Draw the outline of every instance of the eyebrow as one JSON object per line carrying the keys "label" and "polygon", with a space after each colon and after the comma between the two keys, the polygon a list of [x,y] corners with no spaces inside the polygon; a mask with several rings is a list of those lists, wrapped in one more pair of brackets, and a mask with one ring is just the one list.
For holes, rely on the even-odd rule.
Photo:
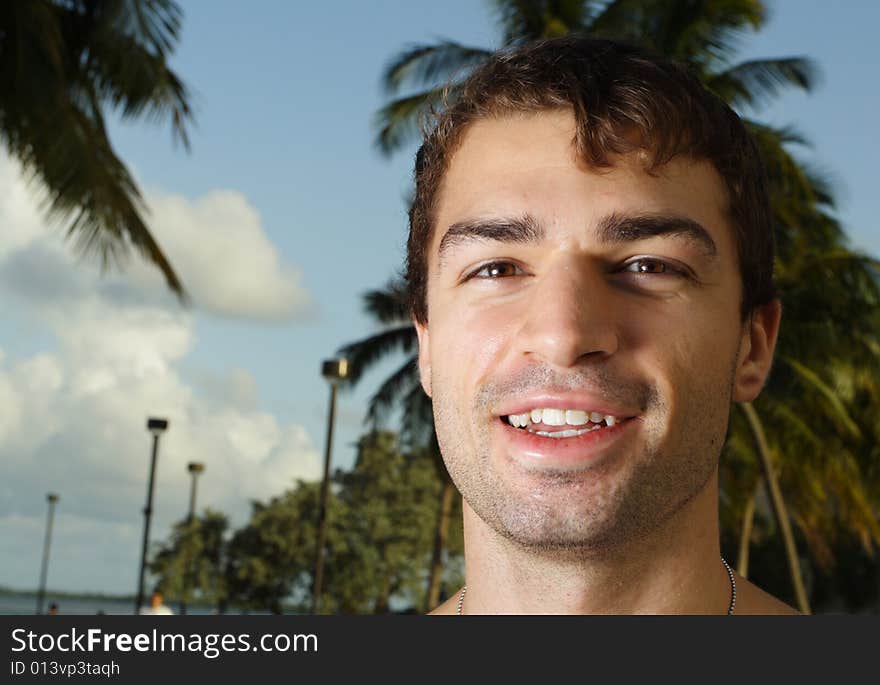
{"label": "eyebrow", "polygon": [[520,217],[481,219],[468,220],[451,224],[441,240],[438,249],[438,261],[440,269],[442,270],[446,256],[458,245],[470,242],[490,241],[508,243],[532,244],[541,242],[544,238],[545,234],[543,227],[530,215],[526,214]]}
{"label": "eyebrow", "polygon": [[[597,229],[597,240],[604,245],[609,245],[640,241],[657,237],[675,237],[682,238],[693,244],[708,258],[715,258],[718,254],[717,247],[709,232],[698,222],[688,217],[674,214],[651,213],[624,214],[615,212],[601,219]],[[457,246],[470,242],[492,241],[505,243],[534,244],[541,242],[545,236],[544,228],[532,215],[525,214],[518,217],[465,220],[451,224],[441,240],[438,249],[438,263],[441,270],[448,255]]]}
{"label": "eyebrow", "polygon": [[649,213],[641,214],[626,214],[614,213],[600,220],[597,232],[599,242],[605,244],[614,244],[637,241],[657,237],[682,237],[701,250],[706,257],[715,258],[718,254],[717,246],[707,229],[695,220],[682,215]]}

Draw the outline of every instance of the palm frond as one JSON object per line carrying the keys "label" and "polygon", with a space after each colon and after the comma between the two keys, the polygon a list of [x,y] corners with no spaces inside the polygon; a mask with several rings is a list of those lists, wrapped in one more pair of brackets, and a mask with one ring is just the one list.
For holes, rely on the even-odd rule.
{"label": "palm frond", "polygon": [[88,72],[82,80],[95,85],[100,100],[119,110],[123,119],[144,118],[153,121],[169,120],[176,139],[181,141],[185,147],[189,147],[187,124],[193,120],[193,114],[189,101],[191,96],[187,88],[176,74],[169,69],[164,58],[151,53],[128,36],[122,36],[105,30],[96,32],[89,47]]}
{"label": "palm frond", "polygon": [[[757,122],[751,119],[745,119],[744,124],[754,138],[760,149],[769,179],[771,203],[778,207],[784,202],[789,209],[795,208],[799,213],[808,212],[815,214],[817,205],[833,206],[832,182],[815,170],[810,170],[785,147],[790,144],[809,145],[809,141],[793,127],[775,127]],[[793,218],[786,221],[786,225],[801,223]]]}
{"label": "palm frond", "polygon": [[861,436],[861,431],[851,417],[847,409],[834,390],[825,383],[815,371],[795,359],[783,355],[779,358],[790,367],[805,384],[819,393],[824,399],[833,419],[847,430],[852,436],[857,437]]}
{"label": "palm frond", "polygon": [[417,343],[415,328],[410,324],[387,329],[361,340],[345,345],[338,350],[338,354],[348,360],[350,364],[350,373],[344,383],[348,386],[355,386],[366,372],[387,355],[393,351],[398,350],[408,354],[415,350]]}
{"label": "palm frond", "polygon": [[589,20],[597,11],[594,6],[598,3],[593,0],[548,0],[544,15],[544,25],[542,38],[550,38],[585,31]]}
{"label": "palm frond", "polygon": [[104,134],[102,120],[95,120],[71,105],[67,110],[49,109],[41,115],[18,118],[19,112],[7,107],[4,111],[3,123],[9,149],[22,161],[25,171],[45,189],[46,198],[45,209],[50,220],[61,222],[69,221],[67,232],[80,254],[98,254],[104,268],[122,262],[130,246],[161,270],[170,289],[186,300],[184,288],[166,256],[152,236],[142,217],[143,203],[136,185]]}
{"label": "palm frond", "polygon": [[598,12],[596,0],[545,0],[536,2],[535,0],[492,0],[493,12],[502,29],[502,43],[504,47],[516,46],[533,40],[556,37],[585,30],[590,17]]}
{"label": "palm frond", "polygon": [[406,85],[418,86],[435,85],[441,80],[448,80],[450,76],[461,78],[468,69],[487,59],[493,53],[483,48],[466,46],[448,39],[431,45],[419,44],[408,47],[393,58],[386,67],[383,78],[383,85],[386,92],[393,95]]}
{"label": "palm frond", "polygon": [[144,221],[144,205],[136,183],[111,146],[104,121],[103,106],[120,107],[124,116],[170,117],[176,133],[186,142],[185,122],[191,117],[186,88],[165,63],[164,53],[173,48],[179,27],[179,8],[169,0],[133,0],[127,3],[82,3],[30,2],[5,4],[0,16],[0,136],[9,152],[20,160],[25,171],[45,192],[45,209],[50,221],[69,222],[67,233],[81,253],[98,254],[104,267],[121,263],[132,248],[161,270],[170,289],[186,302],[184,287]]}
{"label": "palm frond", "polygon": [[422,120],[431,110],[445,99],[447,89],[443,87],[436,87],[415,94],[393,100],[378,111],[375,117],[375,124],[378,131],[375,143],[382,154],[388,156],[415,138],[420,131]]}
{"label": "palm frond", "polygon": [[781,146],[796,145],[804,147],[811,147],[812,143],[805,134],[792,125],[772,126],[751,120],[747,120],[747,124],[753,131],[758,130],[764,135],[772,136]]}
{"label": "palm frond", "polygon": [[639,21],[639,26],[634,31],[640,43],[664,55],[693,65],[703,72],[710,72],[718,65],[727,63],[746,33],[761,26],[765,20],[764,3],[759,0],[665,0],[661,2],[648,2],[634,15]]}
{"label": "palm frond", "polygon": [[785,404],[775,402],[771,413],[787,424],[787,428],[792,431],[802,440],[812,445],[815,450],[822,450],[824,443],[799,415]]}
{"label": "palm frond", "polygon": [[804,173],[818,204],[827,207],[832,208],[836,206],[834,183],[832,179],[826,172],[822,171],[807,163],[803,163]]}
{"label": "palm frond", "polygon": [[366,419],[373,429],[377,428],[387,416],[392,409],[400,403],[401,398],[410,392],[414,385],[420,384],[416,355],[410,355],[402,365],[383,382],[368,402],[368,411]]}
{"label": "palm frond", "polygon": [[146,117],[153,120],[170,119],[174,136],[188,146],[187,124],[192,118],[188,90],[177,75],[168,67],[167,57],[178,40],[182,14],[178,6],[170,0],[132,0],[124,3],[102,3],[96,12],[81,11],[75,3],[69,11],[57,13],[68,57],[71,97],[76,98],[78,88],[94,89],[102,103],[120,110],[124,118]]}
{"label": "palm frond", "polygon": [[595,36],[628,40],[632,41],[638,39],[640,35],[640,26],[643,22],[645,7],[643,0],[612,0],[606,3],[590,3],[590,16],[585,22],[584,31]]}
{"label": "palm frond", "polygon": [[389,325],[396,325],[410,321],[406,281],[401,278],[393,279],[382,289],[368,291],[363,297],[365,311],[382,324]]}
{"label": "palm frond", "polygon": [[544,23],[541,10],[541,3],[533,2],[526,0],[491,0],[493,11],[502,30],[502,40],[504,46],[511,46],[542,38]]}
{"label": "palm frond", "polygon": [[402,441],[411,447],[419,445],[425,445],[436,441],[432,401],[423,390],[420,382],[414,382],[408,393],[403,396],[400,401],[403,410],[401,422],[402,427],[401,436]]}
{"label": "palm frond", "polygon": [[752,60],[740,63],[721,72],[708,77],[706,84],[711,90],[733,107],[762,105],[776,97],[786,88],[796,87],[806,91],[812,90],[816,83],[818,71],[817,65],[811,60],[805,57],[789,57],[785,58]]}
{"label": "palm frond", "polygon": [[[164,54],[172,50],[180,32],[182,20],[182,12],[173,0],[133,0],[128,3],[130,11],[116,17],[123,31],[132,33],[140,43],[145,44],[158,54]],[[121,8],[126,5],[120,4]]]}

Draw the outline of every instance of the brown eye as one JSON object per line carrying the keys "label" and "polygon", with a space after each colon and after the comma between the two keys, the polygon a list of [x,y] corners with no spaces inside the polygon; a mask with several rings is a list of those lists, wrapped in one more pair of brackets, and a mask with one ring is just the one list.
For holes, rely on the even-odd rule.
{"label": "brown eye", "polygon": [[633,273],[652,275],[672,275],[679,274],[680,271],[670,266],[665,262],[656,259],[642,258],[633,261],[626,265],[624,270]]}
{"label": "brown eye", "polygon": [[509,262],[493,262],[483,266],[472,274],[471,277],[491,279],[499,279],[518,275],[523,273],[521,269],[515,265]]}

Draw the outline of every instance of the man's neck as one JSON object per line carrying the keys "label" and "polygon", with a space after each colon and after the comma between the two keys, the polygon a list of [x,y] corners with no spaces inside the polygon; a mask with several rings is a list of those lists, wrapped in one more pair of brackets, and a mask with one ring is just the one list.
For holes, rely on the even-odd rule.
{"label": "man's neck", "polygon": [[717,513],[717,490],[710,485],[656,530],[641,538],[614,547],[566,553],[541,552],[510,541],[483,522],[465,502],[464,513],[467,590],[464,613],[497,614],[605,614],[726,613],[730,599],[729,578],[720,558]]}

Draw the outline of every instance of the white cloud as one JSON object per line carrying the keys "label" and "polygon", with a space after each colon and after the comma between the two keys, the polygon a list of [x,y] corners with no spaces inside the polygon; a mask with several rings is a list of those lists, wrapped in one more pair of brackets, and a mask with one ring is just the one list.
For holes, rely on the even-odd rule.
{"label": "white cloud", "polygon": [[[49,585],[58,589],[132,592],[136,579],[150,449],[147,416],[164,416],[171,424],[160,440],[152,540],[164,538],[170,524],[185,514],[189,493],[188,461],[203,461],[207,467],[199,482],[199,509],[209,506],[228,513],[239,526],[249,513],[251,499],[264,499],[282,492],[298,478],[319,479],[321,460],[302,425],[286,424],[260,408],[257,384],[246,368],[212,372],[219,381],[193,384],[178,370],[194,349],[197,333],[194,314],[169,306],[160,281],[144,267],[101,280],[95,268],[72,260],[56,234],[46,229],[20,178],[11,173],[9,160],[0,161],[0,299],[8,302],[13,295],[28,306],[7,309],[6,330],[32,327],[47,332],[46,350],[0,350],[0,559],[0,584],[26,588],[37,584],[48,490],[59,492]],[[217,193],[196,202],[157,194],[154,217],[173,218],[178,231],[168,250],[184,252],[202,228],[211,227],[212,247],[190,262],[177,264],[201,305],[216,312],[246,317],[289,318],[305,300],[291,269],[282,266],[260,227],[257,215],[237,193]]]}
{"label": "white cloud", "polygon": [[[311,299],[300,283],[301,275],[297,269],[281,263],[278,253],[263,231],[258,213],[240,192],[226,190],[212,191],[195,201],[179,196],[155,191],[146,193],[151,212],[148,221],[154,234],[198,307],[221,316],[274,320],[285,320],[310,316],[312,309]],[[131,276],[146,289],[165,293],[164,281],[156,271],[141,263],[132,263]]]}
{"label": "white cloud", "polygon": [[63,496],[58,508],[60,519],[69,516],[89,521],[95,535],[89,542],[90,562],[79,566],[64,556],[63,527],[55,533],[62,550],[52,555],[66,570],[62,576],[55,575],[58,588],[130,591],[136,569],[138,546],[129,544],[126,562],[115,568],[110,585],[94,585],[94,568],[111,563],[133,528],[140,531],[151,444],[145,425],[147,416],[167,417],[170,429],[160,438],[153,539],[161,539],[187,506],[189,485],[186,463],[199,460],[207,465],[199,485],[199,507],[208,506],[229,513],[237,526],[246,520],[251,499],[266,499],[293,485],[296,479],[316,480],[321,474],[320,458],[302,425],[283,425],[268,412],[224,404],[222,397],[205,397],[186,384],[176,371],[172,360],[186,356],[192,339],[191,322],[184,317],[166,321],[167,313],[141,311],[141,317],[78,315],[81,310],[72,310],[69,321],[58,321],[59,352],[0,362],[0,463],[4,464],[4,484],[0,491],[0,518],[8,535],[14,521],[25,522],[15,534],[17,559],[0,570],[0,584],[30,587],[36,582],[31,570],[39,560],[41,537],[32,535],[33,525],[43,526],[45,492],[57,491]]}
{"label": "white cloud", "polygon": [[0,202],[0,214],[3,234],[0,243],[0,260],[11,252],[24,248],[39,238],[41,233],[46,231],[34,205],[39,202],[39,197],[23,179],[20,166],[8,158],[5,153],[0,152]]}
{"label": "white cloud", "polygon": [[[147,224],[186,288],[195,308],[221,317],[276,321],[303,320],[315,314],[312,297],[302,284],[300,270],[284,262],[263,229],[259,214],[242,193],[232,190],[214,190],[195,200],[155,189],[146,191]],[[151,304],[173,310],[180,308],[157,269],[133,253],[124,263],[122,273],[112,269],[100,279],[98,260],[74,257],[73,247],[64,242],[62,230],[47,228],[38,209],[41,194],[23,180],[18,163],[0,153],[0,225],[4,234],[0,238],[0,286],[30,302],[56,302],[90,292],[100,292],[104,298],[127,303]],[[75,263],[76,269],[65,268]]]}

